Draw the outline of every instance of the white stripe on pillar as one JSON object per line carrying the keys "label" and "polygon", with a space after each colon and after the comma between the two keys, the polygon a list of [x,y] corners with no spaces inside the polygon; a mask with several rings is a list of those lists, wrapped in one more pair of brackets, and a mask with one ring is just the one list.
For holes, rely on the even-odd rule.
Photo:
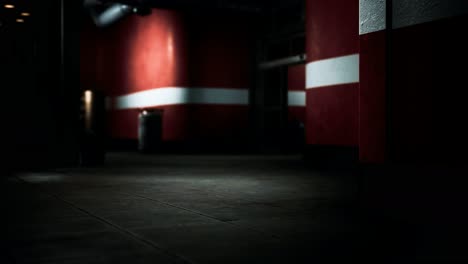
{"label": "white stripe on pillar", "polygon": [[306,88],[309,89],[342,84],[355,83],[359,82],[359,53],[351,55],[316,61],[308,63],[306,67]]}
{"label": "white stripe on pillar", "polygon": [[210,104],[233,105],[248,105],[249,101],[249,94],[247,89],[206,88],[194,88],[172,87],[165,87],[163,88],[157,88],[117,97],[116,100],[116,109],[125,109],[151,107],[180,104]]}
{"label": "white stripe on pillar", "polygon": [[305,91],[288,91],[288,106],[296,106],[305,107],[306,105],[306,96]]}

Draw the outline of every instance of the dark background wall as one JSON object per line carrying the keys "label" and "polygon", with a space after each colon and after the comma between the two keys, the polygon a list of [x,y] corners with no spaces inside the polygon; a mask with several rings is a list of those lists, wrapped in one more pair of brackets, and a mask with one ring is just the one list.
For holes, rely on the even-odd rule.
{"label": "dark background wall", "polygon": [[[298,64],[300,65],[288,66],[288,92],[300,92],[304,93],[305,98],[305,64]],[[288,122],[294,121],[298,121],[305,125],[305,115],[305,109],[306,111],[305,105],[301,106],[288,104]]]}
{"label": "dark background wall", "polygon": [[386,27],[391,21],[387,19],[387,1],[359,0],[359,11],[360,15],[359,19],[360,59],[359,116],[359,155],[360,161],[368,163],[384,163],[388,157],[388,152],[387,129],[388,99],[386,87],[390,85],[389,78],[387,78],[387,73],[390,68],[387,64],[391,61],[386,58],[390,56],[390,45],[387,45],[388,40]]}
{"label": "dark background wall", "polygon": [[390,122],[392,150],[391,158],[397,161],[421,161],[428,162],[462,161],[467,156],[463,154],[468,146],[466,119],[467,112],[464,88],[467,87],[465,78],[468,67],[464,63],[468,58],[468,41],[464,34],[468,26],[468,16],[449,17],[438,20],[396,29],[392,33],[392,55],[393,59],[391,76],[392,82],[392,88],[389,94],[391,106]]}
{"label": "dark background wall", "polygon": [[[33,3],[21,1],[15,2],[16,8],[12,10],[2,10],[3,25],[0,29],[2,87],[6,119],[3,131],[5,140],[7,159],[5,163],[7,167],[14,169],[44,168],[56,166],[72,166],[77,163],[78,149],[78,118],[77,81],[79,62],[77,57],[79,36],[77,27],[79,18],[75,10],[80,10],[79,3],[68,1],[62,2],[57,0],[38,3]],[[25,19],[25,23],[16,23],[14,19],[18,12],[28,11],[34,15]],[[66,17],[61,24],[62,13]]]}
{"label": "dark background wall", "polygon": [[459,162],[464,160],[464,150],[468,146],[466,137],[467,131],[466,126],[463,122],[466,116],[467,110],[464,106],[464,74],[467,68],[461,63],[467,59],[468,54],[466,50],[467,42],[462,33],[468,25],[468,2],[452,0],[448,1],[428,0],[414,2],[396,1],[382,1],[378,2],[360,0],[361,15],[360,22],[361,26],[360,45],[361,60],[360,67],[360,144],[361,162],[379,162],[390,161],[400,163],[418,162],[431,163]]}

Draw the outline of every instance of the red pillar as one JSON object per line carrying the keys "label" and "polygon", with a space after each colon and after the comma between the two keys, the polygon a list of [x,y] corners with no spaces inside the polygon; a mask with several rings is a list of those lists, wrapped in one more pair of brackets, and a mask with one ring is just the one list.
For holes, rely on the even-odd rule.
{"label": "red pillar", "polygon": [[358,106],[359,84],[359,53],[358,16],[358,0],[341,1],[337,0],[306,0],[306,49],[308,62],[306,68],[306,143],[310,146],[314,146],[355,149],[358,147]]}

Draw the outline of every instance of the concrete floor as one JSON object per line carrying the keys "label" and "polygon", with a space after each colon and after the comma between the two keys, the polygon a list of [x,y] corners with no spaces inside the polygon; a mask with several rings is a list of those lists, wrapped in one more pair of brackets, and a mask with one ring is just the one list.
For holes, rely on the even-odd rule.
{"label": "concrete floor", "polygon": [[[396,228],[373,227],[358,201],[360,194],[357,176],[349,171],[318,170],[306,167],[300,156],[150,156],[125,153],[108,154],[108,164],[101,168],[66,169],[50,172],[25,173],[4,179],[2,186],[2,199],[4,228],[0,263],[331,263],[361,260],[364,256],[382,263],[393,263],[389,255],[397,251]],[[401,258],[394,263],[404,263]]]}

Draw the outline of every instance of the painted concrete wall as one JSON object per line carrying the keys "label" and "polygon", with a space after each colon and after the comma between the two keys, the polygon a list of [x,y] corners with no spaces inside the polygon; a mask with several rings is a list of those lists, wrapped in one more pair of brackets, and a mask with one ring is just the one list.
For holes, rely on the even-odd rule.
{"label": "painted concrete wall", "polygon": [[308,63],[306,70],[306,106],[306,143],[310,145],[358,146],[358,121],[359,57],[358,53],[359,49],[358,20],[358,1],[354,0],[347,1],[329,0],[306,0],[306,46]]}
{"label": "painted concrete wall", "polygon": [[[152,16],[146,17],[130,16],[113,26],[98,33],[101,45],[97,45],[96,66],[89,64],[92,68],[96,67],[95,76],[89,77],[89,71],[83,71],[82,83],[93,82],[102,87],[111,98],[112,105],[109,117],[109,131],[112,138],[127,139],[136,139],[138,135],[137,121],[139,111],[144,108],[157,108],[163,110],[163,141],[239,141],[246,133],[248,121],[248,89],[250,85],[249,66],[249,32],[241,29],[242,25],[233,23],[228,17],[221,18],[199,17],[187,16],[174,11],[162,10],[153,10]],[[93,51],[87,51],[86,45],[82,45],[83,52],[93,55]]]}

